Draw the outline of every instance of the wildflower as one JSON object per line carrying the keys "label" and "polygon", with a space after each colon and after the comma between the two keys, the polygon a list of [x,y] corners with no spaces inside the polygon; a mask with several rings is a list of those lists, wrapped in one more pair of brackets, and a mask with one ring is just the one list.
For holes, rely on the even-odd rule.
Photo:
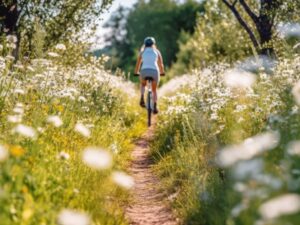
{"label": "wildflower", "polygon": [[296,194],[285,194],[278,197],[276,197],[262,204],[259,208],[259,212],[265,220],[266,219],[273,219],[284,215],[288,215],[296,213],[300,210],[300,196]]}
{"label": "wildflower", "polygon": [[173,79],[172,79],[168,82],[161,87],[163,88],[160,88],[159,93],[163,96],[173,92],[175,92],[179,89],[185,86],[189,86],[190,88],[194,87],[192,85],[196,83],[196,81],[197,77],[193,75],[182,75],[184,76],[177,77]]}
{"label": "wildflower", "polygon": [[7,118],[8,121],[12,123],[21,123],[22,121],[22,116],[20,115],[8,115]]}
{"label": "wildflower", "polygon": [[14,68],[22,70],[24,69],[24,66],[21,64],[16,64],[12,66],[14,67]]}
{"label": "wildflower", "polygon": [[118,145],[115,143],[110,146],[110,147],[113,153],[116,154],[119,152]]}
{"label": "wildflower", "polygon": [[47,118],[47,122],[52,124],[52,125],[56,127],[61,127],[59,126],[63,125],[63,123],[59,116],[50,116]]}
{"label": "wildflower", "polygon": [[240,213],[248,208],[248,205],[244,203],[241,203],[237,205],[231,210],[231,215],[234,217],[236,217],[240,215]]}
{"label": "wildflower", "polygon": [[0,162],[2,162],[8,158],[8,151],[4,146],[0,145]]}
{"label": "wildflower", "polygon": [[105,55],[103,55],[101,59],[104,63],[108,62],[110,58],[109,56]]}
{"label": "wildflower", "polygon": [[79,133],[85,137],[90,137],[91,133],[91,131],[86,126],[81,123],[77,123],[75,126],[75,131]]}
{"label": "wildflower", "polygon": [[59,54],[58,54],[54,52],[48,52],[48,54],[49,56],[54,58],[59,57]]}
{"label": "wildflower", "polygon": [[14,61],[15,59],[15,57],[11,55],[7,55],[5,58],[7,59],[5,60]]}
{"label": "wildflower", "polygon": [[252,159],[254,160],[250,160],[238,162],[234,169],[233,173],[236,179],[244,179],[249,177],[253,178],[257,175],[262,172],[263,166],[263,160],[261,159]]}
{"label": "wildflower", "polygon": [[112,174],[112,178],[115,183],[121,187],[125,188],[126,189],[131,189],[134,185],[134,179],[130,176],[123,172],[113,172]]}
{"label": "wildflower", "polygon": [[283,38],[296,37],[300,37],[300,24],[298,23],[280,23],[277,28],[278,31],[280,36]]}
{"label": "wildflower", "polygon": [[26,209],[22,212],[22,218],[24,221],[28,220],[32,217],[33,213],[33,210],[28,208]]}
{"label": "wildflower", "polygon": [[31,66],[27,66],[27,70],[32,71],[30,72],[35,72],[35,69]]}
{"label": "wildflower", "polygon": [[80,97],[79,95],[78,100],[82,102],[87,102],[87,99],[85,97],[81,96]]}
{"label": "wildflower", "polygon": [[246,59],[241,63],[237,64],[237,68],[239,68],[246,71],[250,71],[253,72],[258,71],[261,69],[268,71],[272,70],[276,64],[276,62],[275,60],[263,55],[260,55],[256,57],[250,57]]}
{"label": "wildflower", "polygon": [[20,115],[24,113],[24,108],[21,106],[16,106],[13,110],[13,112]]}
{"label": "wildflower", "polygon": [[238,145],[234,145],[226,147],[220,151],[217,157],[217,161],[221,166],[226,167],[230,166],[234,164],[240,160],[248,160],[252,158],[257,155],[261,154],[263,152],[274,148],[278,145],[280,136],[278,132],[277,132],[271,131],[273,132],[269,132],[263,133],[247,139],[242,143]]}
{"label": "wildflower", "polygon": [[249,88],[255,83],[256,79],[254,74],[245,71],[239,70],[228,70],[224,75],[224,81],[226,86],[233,88]]}
{"label": "wildflower", "polygon": [[288,146],[288,150],[287,152],[291,155],[296,155],[300,156],[300,141],[293,141],[289,143]]}
{"label": "wildflower", "polygon": [[14,35],[7,35],[6,38],[8,42],[12,43],[16,43],[17,41],[17,37]]}
{"label": "wildflower", "polygon": [[84,150],[82,158],[84,163],[88,166],[94,169],[98,169],[99,170],[103,169],[107,169],[111,167],[112,163],[112,156],[106,151],[100,148],[94,147],[89,147]]}
{"label": "wildflower", "polygon": [[31,127],[21,124],[17,125],[13,130],[13,133],[17,133],[25,137],[32,138],[32,139],[36,138],[36,131]]}
{"label": "wildflower", "polygon": [[90,218],[84,213],[68,209],[65,209],[61,211],[58,217],[58,224],[61,225],[90,225]]}
{"label": "wildflower", "polygon": [[7,47],[12,49],[16,49],[16,44],[14,43],[9,43],[8,42]]}
{"label": "wildflower", "polygon": [[292,49],[298,49],[300,46],[300,42],[298,43],[292,47],[294,48]]}
{"label": "wildflower", "polygon": [[45,129],[46,128],[38,127],[37,126],[37,131],[40,133],[44,133]]}
{"label": "wildflower", "polygon": [[14,91],[15,95],[16,94],[24,95],[25,93],[26,92],[22,89],[16,88]]}
{"label": "wildflower", "polygon": [[66,46],[63,44],[57,44],[55,47],[55,49],[59,50],[64,51],[66,50]]}
{"label": "wildflower", "polygon": [[294,97],[297,104],[300,105],[300,79],[294,86],[292,90],[292,93]]}
{"label": "wildflower", "polygon": [[21,146],[17,145],[13,146],[12,147],[10,150],[10,151],[12,155],[17,157],[22,156],[25,152],[25,151]]}
{"label": "wildflower", "polygon": [[71,157],[70,156],[68,153],[61,151],[57,156],[58,159],[67,160]]}

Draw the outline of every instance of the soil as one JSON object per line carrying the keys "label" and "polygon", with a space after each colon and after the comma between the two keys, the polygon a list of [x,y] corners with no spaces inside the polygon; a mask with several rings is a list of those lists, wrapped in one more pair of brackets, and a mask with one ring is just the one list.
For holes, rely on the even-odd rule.
{"label": "soil", "polygon": [[132,194],[133,198],[131,202],[126,209],[126,216],[130,224],[135,225],[175,225],[179,224],[178,221],[173,214],[171,209],[167,202],[167,198],[166,194],[159,190],[160,184],[158,178],[154,174],[152,170],[153,162],[149,154],[150,150],[149,145],[154,136],[155,124],[155,120],[154,123],[147,131],[137,142],[132,154],[132,161],[131,166],[129,172],[134,177],[135,181],[135,185],[132,190]]}

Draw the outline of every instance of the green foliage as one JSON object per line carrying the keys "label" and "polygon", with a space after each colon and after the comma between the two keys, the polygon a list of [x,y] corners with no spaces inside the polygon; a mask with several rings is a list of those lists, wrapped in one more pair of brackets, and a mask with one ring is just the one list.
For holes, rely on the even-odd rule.
{"label": "green foliage", "polygon": [[223,62],[231,63],[243,58],[252,54],[251,45],[250,41],[246,33],[234,19],[230,12],[227,11],[224,5],[220,2],[217,4],[209,0],[205,5],[205,13],[198,17],[195,33],[189,38],[184,38],[184,40],[180,42],[180,50],[177,55],[177,60],[169,72],[170,77],[181,75],[196,68],[204,68],[211,64]]}
{"label": "green foliage", "polygon": [[[121,8],[112,16],[111,21],[106,25],[112,29],[112,33],[106,38],[110,45],[112,57],[114,61],[112,62],[114,67],[119,67],[127,71],[132,71],[137,57],[138,52],[143,43],[144,38],[147,36],[152,36],[156,38],[158,46],[162,53],[166,65],[169,66],[176,60],[176,54],[178,51],[178,41],[181,31],[184,31],[188,33],[193,33],[196,22],[196,15],[201,12],[203,12],[203,5],[193,0],[186,1],[180,4],[172,0],[155,0],[147,1],[139,0],[132,10],[127,11],[126,9]],[[125,19],[123,17],[127,15]]]}
{"label": "green foliage", "polygon": [[[28,1],[20,0],[5,0],[0,3],[0,27],[1,33],[5,33],[17,35],[18,39],[23,39],[23,51],[34,52],[36,47],[35,38],[38,32],[43,32],[45,45],[43,45],[43,49],[47,49],[62,41],[81,38],[82,34],[82,29],[93,28],[96,24],[97,20],[100,15],[113,0],[103,0],[105,1],[91,0],[82,1],[76,0],[51,1],[33,0]],[[40,29],[37,31],[37,22]]]}

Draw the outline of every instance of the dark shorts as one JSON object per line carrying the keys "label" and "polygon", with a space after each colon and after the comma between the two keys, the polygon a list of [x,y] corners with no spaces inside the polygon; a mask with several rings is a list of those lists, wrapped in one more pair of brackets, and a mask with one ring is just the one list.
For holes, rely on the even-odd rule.
{"label": "dark shorts", "polygon": [[142,69],[140,73],[140,74],[143,80],[144,79],[147,77],[149,77],[154,78],[152,79],[158,83],[159,83],[160,76],[159,75],[159,71],[154,69]]}

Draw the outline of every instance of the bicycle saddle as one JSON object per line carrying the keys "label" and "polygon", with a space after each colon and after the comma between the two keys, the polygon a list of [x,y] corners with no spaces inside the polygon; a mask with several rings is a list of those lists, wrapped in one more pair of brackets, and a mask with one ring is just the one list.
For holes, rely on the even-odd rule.
{"label": "bicycle saddle", "polygon": [[145,80],[152,81],[153,81],[153,78],[151,77],[145,77]]}

